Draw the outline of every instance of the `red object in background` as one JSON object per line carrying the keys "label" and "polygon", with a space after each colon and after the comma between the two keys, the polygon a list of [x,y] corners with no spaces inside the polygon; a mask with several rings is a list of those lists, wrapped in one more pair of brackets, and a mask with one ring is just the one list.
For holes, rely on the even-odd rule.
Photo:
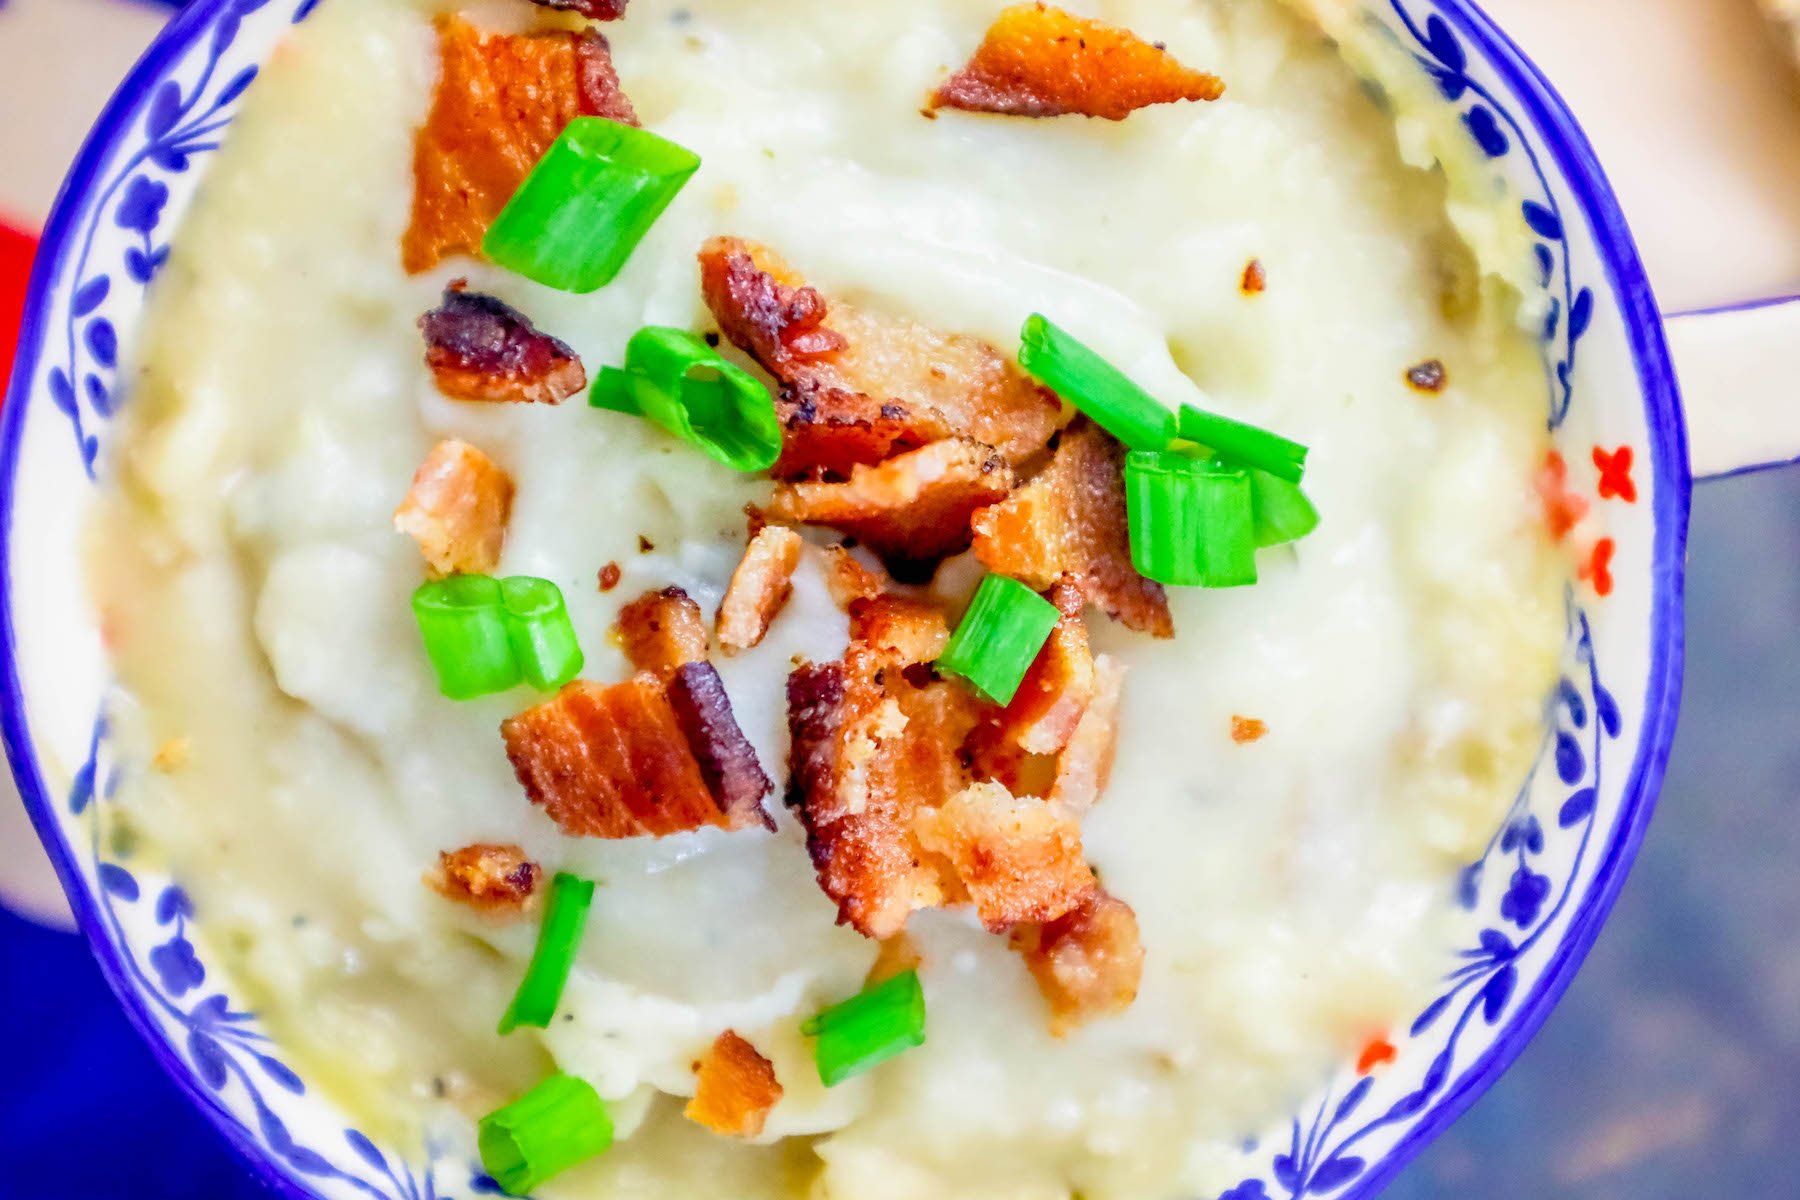
{"label": "red object in background", "polygon": [[0,222],[0,392],[4,391],[5,380],[9,379],[25,297],[29,272],[37,244],[35,238]]}

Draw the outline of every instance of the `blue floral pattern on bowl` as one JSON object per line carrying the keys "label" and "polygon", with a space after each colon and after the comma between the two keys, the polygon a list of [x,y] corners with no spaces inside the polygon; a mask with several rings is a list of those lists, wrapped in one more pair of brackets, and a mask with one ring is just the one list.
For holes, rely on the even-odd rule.
{"label": "blue floral pattern on bowl", "polygon": [[[1484,855],[1455,880],[1455,896],[1476,930],[1471,945],[1449,954],[1441,991],[1394,1040],[1392,1064],[1343,1070],[1284,1127],[1244,1151],[1241,1179],[1218,1200],[1370,1196],[1517,1053],[1568,979],[1615,893],[1646,820],[1672,718],[1678,658],[1679,558],[1687,501],[1676,401],[1639,268],[1613,202],[1572,122],[1517,52],[1460,0],[1380,0],[1375,17],[1432,80],[1484,157],[1516,193],[1549,302],[1542,330],[1548,425],[1556,433],[1582,408],[1578,358],[1601,326],[1636,371],[1649,410],[1604,425],[1657,466],[1653,523],[1640,535],[1653,584],[1647,657],[1621,632],[1625,665],[1603,668],[1605,615],[1592,596],[1569,594],[1567,668],[1548,706],[1546,751]],[[51,792],[40,765],[55,758],[25,714],[29,671],[9,654],[5,735],[25,797],[109,979],[174,1076],[273,1184],[288,1194],[408,1200],[497,1191],[461,1145],[428,1147],[425,1155],[379,1146],[311,1091],[207,962],[192,935],[195,907],[179,883],[117,851],[104,836],[105,811],[122,769],[109,734],[101,655],[67,786]],[[0,449],[6,649],[12,650],[19,606],[12,590],[21,451],[51,457],[49,421],[59,422],[72,473],[93,482],[119,398],[121,352],[201,172],[282,31],[307,17],[319,0],[194,0],[129,79],[88,145],[47,235]],[[62,725],[79,699],[58,696]],[[1595,251],[1576,232],[1592,227]]]}

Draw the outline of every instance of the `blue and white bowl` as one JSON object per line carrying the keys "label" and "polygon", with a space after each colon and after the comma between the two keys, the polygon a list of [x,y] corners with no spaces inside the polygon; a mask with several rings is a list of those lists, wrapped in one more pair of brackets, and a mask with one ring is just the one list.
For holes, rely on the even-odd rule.
{"label": "blue and white bowl", "polygon": [[[1485,16],[1463,0],[1371,0],[1366,16],[1427,73],[1486,161],[1523,204],[1551,305],[1543,331],[1546,419],[1570,464],[1630,447],[1636,499],[1598,498],[1611,562],[1569,591],[1567,648],[1541,759],[1483,858],[1462,871],[1455,899],[1473,914],[1470,944],[1444,946],[1440,995],[1392,1038],[1392,1061],[1348,1064],[1289,1123],[1263,1136],[1247,1177],[1220,1200],[1371,1195],[1471,1103],[1518,1054],[1566,987],[1606,917],[1646,829],[1675,724],[1682,654],[1683,561],[1690,488],[1686,432],[1663,327],[1619,207],[1579,127],[1541,75]],[[0,619],[4,633],[4,741],[26,803],[105,975],[167,1069],[272,1186],[292,1196],[423,1198],[494,1190],[462,1148],[428,1157],[375,1143],[295,1073],[189,937],[192,906],[178,881],[116,852],[99,833],[120,770],[104,718],[111,677],[100,631],[84,596],[80,527],[117,404],[127,399],[118,359],[143,317],[145,295],[241,98],[288,27],[304,19],[318,0],[194,0],[155,43],[107,109],[70,175],[43,242],[0,440]]]}

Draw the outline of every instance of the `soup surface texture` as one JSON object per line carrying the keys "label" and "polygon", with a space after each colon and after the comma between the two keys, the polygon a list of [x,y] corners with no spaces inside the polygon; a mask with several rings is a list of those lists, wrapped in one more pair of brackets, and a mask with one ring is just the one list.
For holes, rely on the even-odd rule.
{"label": "soup surface texture", "polygon": [[[127,781],[117,818],[191,888],[206,960],[228,971],[303,1073],[374,1133],[471,1148],[475,1121],[557,1068],[591,1081],[614,1111],[618,1145],[538,1191],[546,1197],[1114,1200],[1213,1193],[1241,1177],[1238,1148],[1424,1001],[1452,941],[1454,873],[1484,848],[1534,756],[1562,629],[1562,570],[1531,487],[1545,451],[1542,368],[1513,293],[1484,270],[1528,244],[1474,212],[1455,172],[1407,165],[1390,106],[1359,79],[1304,11],[1267,0],[1082,0],[1067,7],[1129,29],[1226,82],[1222,100],[1148,107],[1122,122],[920,112],[925,96],[981,42],[997,0],[639,0],[604,32],[644,126],[699,153],[705,164],[609,287],[587,296],[556,292],[469,257],[409,276],[399,258],[413,195],[413,145],[437,80],[436,0],[327,0],[280,48],[249,95],[158,282],[91,558],[125,694],[119,723],[156,762]],[[732,472],[644,421],[587,406],[475,404],[445,398],[424,365],[417,321],[456,277],[525,311],[599,371],[647,323],[710,331],[694,255],[716,234],[763,242],[829,295],[988,341],[1011,359],[1026,315],[1048,313],[1169,404],[1198,403],[1311,446],[1305,485],[1324,521],[1303,543],[1262,553],[1257,587],[1169,592],[1176,638],[1156,641],[1089,613],[1095,645],[1127,668],[1115,774],[1082,826],[1087,858],[1137,914],[1147,959],[1135,1004],[1059,1037],[1020,958],[961,909],[919,912],[909,925],[930,1009],[926,1044],[831,1090],[820,1085],[800,1021],[861,988],[879,947],[836,921],[790,811],[777,828],[610,841],[568,838],[520,791],[497,728],[540,697],[526,688],[458,704],[439,694],[408,604],[424,565],[391,518],[427,450],[451,436],[483,448],[518,486],[499,575],[544,577],[562,587],[594,681],[629,676],[612,628],[625,601],[676,584],[712,613],[744,548],[744,506],[769,501],[766,477]],[[422,884],[442,850],[512,842],[543,866],[601,882],[577,964],[549,1029],[494,1033],[534,947],[536,921],[491,922]],[[786,774],[789,664],[841,655],[847,624],[810,549],[766,641],[717,663],[742,727],[780,790]],[[757,1044],[786,1089],[758,1139],[723,1139],[682,1118],[697,1058],[728,1027]],[[518,30],[568,20],[522,2],[478,1],[456,9],[482,28]],[[937,595],[964,597],[979,573],[957,558],[939,572]],[[1444,363],[1441,391],[1408,386],[1409,367]],[[1234,717],[1263,723],[1259,740],[1234,741]]]}

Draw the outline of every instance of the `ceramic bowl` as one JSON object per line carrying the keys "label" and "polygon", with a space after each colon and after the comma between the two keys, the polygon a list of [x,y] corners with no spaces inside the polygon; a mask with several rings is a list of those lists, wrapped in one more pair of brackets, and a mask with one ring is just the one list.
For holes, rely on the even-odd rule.
{"label": "ceramic bowl", "polygon": [[[1663,328],[1623,216],[1582,132],[1548,83],[1488,19],[1463,0],[1373,0],[1364,18],[1426,75],[1531,228],[1549,307],[1541,329],[1546,419],[1568,468],[1563,485],[1598,514],[1580,551],[1586,569],[1568,591],[1565,669],[1547,705],[1543,754],[1483,856],[1460,872],[1453,900],[1471,913],[1467,944],[1444,946],[1442,986],[1415,1019],[1340,1071],[1288,1123],[1268,1131],[1248,1150],[1243,1178],[1221,1200],[1372,1195],[1511,1063],[1563,991],[1605,919],[1646,829],[1675,723],[1682,652],[1683,559],[1690,486],[1684,424]],[[43,241],[0,442],[0,598],[4,609],[4,741],[27,806],[108,980],[166,1068],[272,1187],[291,1195],[420,1199],[493,1189],[464,1145],[403,1149],[375,1143],[291,1069],[190,935],[196,913],[180,882],[123,854],[103,836],[110,795],[126,769],[108,737],[109,671],[99,628],[84,595],[79,529],[125,383],[118,364],[143,315],[145,294],[258,66],[318,0],[194,0],[164,31],[103,115],[63,191]]]}

